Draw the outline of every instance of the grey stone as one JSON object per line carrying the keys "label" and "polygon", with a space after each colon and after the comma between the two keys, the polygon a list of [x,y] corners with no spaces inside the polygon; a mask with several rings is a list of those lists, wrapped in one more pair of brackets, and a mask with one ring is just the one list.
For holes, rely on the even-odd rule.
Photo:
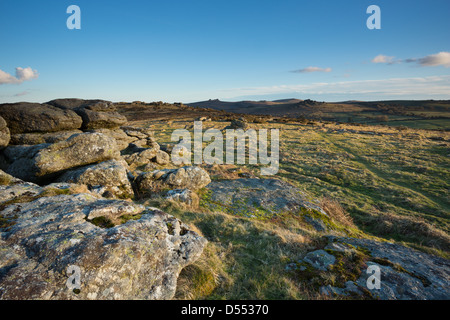
{"label": "grey stone", "polygon": [[0,116],[0,149],[7,146],[9,144],[10,140],[10,132],[7,126],[7,124],[5,120]]}
{"label": "grey stone", "polygon": [[81,116],[83,120],[82,128],[85,130],[95,129],[102,128],[117,128],[122,125],[127,123],[127,118],[124,116],[116,112],[95,111],[88,108],[78,109],[77,114]]}
{"label": "grey stone", "polygon": [[145,172],[138,176],[136,180],[136,184],[138,189],[142,195],[157,193],[167,189],[171,190],[174,189],[184,189],[186,188],[194,191],[202,188],[208,185],[211,181],[208,173],[203,169],[199,167],[187,166],[177,169],[168,169],[158,170],[151,172]]}
{"label": "grey stone", "polygon": [[101,133],[111,137],[115,139],[119,150],[125,150],[129,145],[131,143],[137,140],[137,138],[133,137],[131,137],[125,133],[122,129],[113,129],[99,128],[101,129],[97,129],[89,130],[89,132],[96,133]]}
{"label": "grey stone", "polygon": [[308,263],[313,267],[319,270],[324,271],[329,270],[330,266],[334,264],[336,260],[336,258],[332,255],[323,250],[315,250],[317,251],[309,252],[303,259],[303,261]]}
{"label": "grey stone", "polygon": [[167,153],[163,151],[159,150],[160,151],[157,151],[155,158],[155,162],[160,165],[166,165],[170,163],[170,155]]}
{"label": "grey stone", "polygon": [[331,241],[326,248],[336,251],[345,252],[345,250],[363,250],[369,252],[367,256],[367,267],[374,265],[380,269],[380,279],[381,289],[368,289],[367,282],[372,273],[367,274],[367,270],[361,270],[361,274],[356,282],[346,283],[346,288],[332,288],[335,293],[343,295],[355,294],[359,294],[364,291],[369,292],[373,298],[384,300],[447,300],[450,296],[450,262],[446,259],[422,252],[397,244],[386,242],[381,242],[369,239],[362,239],[334,237],[329,239]]}
{"label": "grey stone", "polygon": [[[132,146],[133,151],[138,151],[130,154],[126,154],[122,156],[125,161],[133,168],[148,164],[150,162],[157,156],[159,149],[160,148],[140,148],[134,145],[134,149]],[[133,146],[133,144],[130,145]]]}
{"label": "grey stone", "polygon": [[248,122],[244,119],[233,119],[230,124],[230,125],[225,128],[228,129],[238,129],[247,130],[248,128]]}
{"label": "grey stone", "polygon": [[111,103],[108,101],[96,99],[90,100],[79,99],[73,98],[68,98],[64,99],[55,99],[50,101],[45,104],[47,104],[57,107],[61,109],[70,110],[75,110],[81,108],[89,107],[90,106],[99,104],[101,105],[105,105],[109,106]]}
{"label": "grey stone", "polygon": [[194,208],[198,206],[199,202],[199,198],[197,194],[193,191],[189,189],[173,189],[175,190],[170,190],[165,194],[164,198],[175,201],[187,204],[189,206],[194,207]]}

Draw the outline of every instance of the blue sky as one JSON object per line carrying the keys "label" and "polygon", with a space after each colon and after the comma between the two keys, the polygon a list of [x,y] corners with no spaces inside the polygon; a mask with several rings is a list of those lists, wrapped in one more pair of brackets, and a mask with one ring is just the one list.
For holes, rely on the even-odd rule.
{"label": "blue sky", "polygon": [[[40,1],[5,0],[0,3],[0,102],[31,101],[43,102],[61,97],[100,98],[115,101],[146,101],[189,102],[218,98],[223,100],[301,98],[325,101],[411,99],[450,99],[450,0],[418,1],[388,0],[302,1],[231,0],[113,1],[54,0]],[[381,8],[381,30],[370,30],[366,27],[367,7],[374,4]],[[81,8],[81,30],[70,30],[66,27],[67,7],[73,4]]]}

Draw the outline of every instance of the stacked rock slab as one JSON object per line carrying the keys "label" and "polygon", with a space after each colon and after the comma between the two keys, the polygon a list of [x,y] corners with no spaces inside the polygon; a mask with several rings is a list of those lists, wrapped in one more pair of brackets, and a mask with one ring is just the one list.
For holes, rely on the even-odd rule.
{"label": "stacked rock slab", "polygon": [[79,129],[82,125],[82,121],[81,117],[71,110],[64,110],[47,104],[29,103],[21,102],[23,103],[1,104],[0,107],[0,116],[3,117],[6,122],[11,134],[42,132],[55,132],[59,131]]}
{"label": "stacked rock slab", "polygon": [[64,110],[71,110],[78,114],[83,120],[81,128],[84,130],[89,130],[103,128],[117,128],[127,123],[126,117],[118,113],[112,103],[108,101],[98,100],[63,99],[58,99],[47,102],[47,103]]}
{"label": "stacked rock slab", "polygon": [[4,155],[10,163],[5,171],[14,176],[30,182],[39,182],[69,169],[113,159],[119,159],[120,154],[115,140],[105,135],[97,133],[84,133],[71,136],[69,139],[53,144],[42,144],[31,146],[11,146],[4,150]]}

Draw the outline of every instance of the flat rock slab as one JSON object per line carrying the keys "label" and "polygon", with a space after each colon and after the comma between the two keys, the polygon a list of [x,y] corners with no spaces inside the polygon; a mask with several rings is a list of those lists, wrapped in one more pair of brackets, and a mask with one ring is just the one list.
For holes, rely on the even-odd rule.
{"label": "flat rock slab", "polygon": [[[371,290],[372,295],[380,299],[399,299],[403,300],[418,299],[422,300],[437,299],[450,299],[450,261],[445,259],[400,245],[387,242],[379,242],[374,240],[346,238],[342,239],[338,238],[336,242],[348,244],[367,249],[371,256],[368,261],[367,265],[376,265],[380,267],[381,271],[381,290]],[[364,271],[356,284],[360,286],[366,286],[367,278],[370,276]]]}
{"label": "flat rock slab", "polygon": [[[315,273],[306,267],[308,265],[316,270],[317,279],[330,279],[330,275],[326,276],[319,276],[321,272],[333,274],[337,279],[341,276],[338,272],[353,270],[355,280],[350,280],[340,285],[324,285],[320,288],[320,292],[333,297],[342,296],[363,297],[384,300],[423,300],[450,299],[450,261],[446,259],[419,251],[397,244],[369,239],[362,239],[328,236],[328,244],[322,249],[310,252],[296,264],[292,263],[287,266],[287,270],[296,270],[300,275],[304,272],[308,272],[308,278],[313,278]],[[380,288],[371,288],[367,285],[368,279],[375,273],[366,271],[372,266],[377,267],[380,272]],[[360,257],[355,260],[351,257]],[[373,279],[369,279],[372,284]]]}
{"label": "flat rock slab", "polygon": [[127,172],[127,165],[125,161],[109,160],[96,164],[90,165],[67,171],[58,178],[57,181],[64,182],[82,184],[88,186],[91,190],[101,186],[104,192],[108,191],[113,195],[119,198],[132,198],[134,194],[132,187],[128,179]]}
{"label": "flat rock slab", "polygon": [[33,159],[33,163],[37,170],[37,176],[41,176],[52,173],[58,172],[79,166],[90,164],[120,157],[116,141],[112,138],[99,133],[84,133],[86,134],[72,135],[69,139],[51,145],[39,151]]}
{"label": "flat rock slab", "polygon": [[305,194],[297,188],[284,181],[273,179],[238,179],[234,180],[227,180],[213,181],[207,186],[208,194],[202,203],[214,210],[223,210],[232,214],[250,217],[269,217],[288,211],[296,212],[302,209],[313,209],[323,214],[327,215],[320,207],[306,200]]}
{"label": "flat rock slab", "polygon": [[10,145],[34,145],[46,143],[54,143],[62,141],[67,139],[74,134],[84,133],[80,130],[70,130],[68,131],[64,131],[44,133],[27,133],[15,134],[11,136]]}

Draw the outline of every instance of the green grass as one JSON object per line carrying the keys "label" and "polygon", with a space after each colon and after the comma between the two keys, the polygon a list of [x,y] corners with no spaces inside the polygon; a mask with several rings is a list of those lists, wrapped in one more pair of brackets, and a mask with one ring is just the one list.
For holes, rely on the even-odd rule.
{"label": "green grass", "polygon": [[[277,127],[281,130],[280,153],[280,171],[275,177],[289,182],[305,192],[309,200],[326,198],[335,199],[350,217],[349,223],[333,215],[323,223],[338,235],[355,237],[385,239],[450,259],[449,213],[450,167],[449,133],[406,128],[401,130],[384,126],[355,126],[318,123],[314,124],[287,123],[251,124],[253,128]],[[320,299],[319,282],[311,281],[305,274],[301,275],[286,271],[286,264],[297,260],[308,251],[323,247],[323,233],[318,232],[306,224],[301,214],[286,212],[265,219],[236,215],[236,211],[221,204],[213,204],[207,191],[203,189],[200,193],[200,208],[195,210],[170,203],[151,203],[176,216],[204,236],[209,242],[201,258],[197,262],[183,270],[180,276],[176,299]],[[353,257],[343,257],[331,272],[318,276],[322,284],[327,283],[339,285],[359,274],[366,258],[361,255]],[[192,122],[174,121],[170,129],[163,123],[154,123],[156,140],[162,143],[170,142],[170,134],[174,128],[183,128]],[[235,166],[234,171],[244,169],[258,176],[259,166]],[[214,179],[226,178],[229,174],[226,169],[214,171]],[[227,126],[227,122],[209,122],[208,126],[219,128]],[[351,129],[357,132],[336,133],[337,129]],[[378,134],[365,134],[358,131],[370,131]]]}
{"label": "green grass", "polygon": [[[393,135],[366,135],[350,133],[338,134],[306,126],[293,129],[287,128],[284,132],[281,150],[283,157],[279,176],[304,189],[317,198],[325,193],[338,200],[350,214],[361,229],[374,235],[412,243],[443,251],[448,254],[450,241],[448,234],[450,205],[448,194],[450,183],[450,164],[448,143],[430,139],[435,133],[411,130]],[[407,230],[401,230],[394,225],[389,226],[393,221],[400,222]],[[381,130],[373,126],[370,130]]]}

